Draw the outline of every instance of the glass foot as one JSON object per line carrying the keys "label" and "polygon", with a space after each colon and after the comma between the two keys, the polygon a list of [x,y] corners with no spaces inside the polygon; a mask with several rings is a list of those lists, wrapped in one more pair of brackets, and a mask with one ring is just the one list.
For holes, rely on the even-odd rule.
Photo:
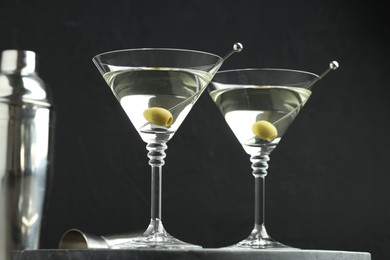
{"label": "glass foot", "polygon": [[255,226],[248,238],[245,239],[234,245],[227,247],[232,249],[237,248],[259,249],[297,249],[292,247],[288,246],[276,241],[269,236],[266,230],[264,225],[255,225]]}
{"label": "glass foot", "polygon": [[177,239],[170,235],[166,232],[162,225],[161,220],[157,219],[156,220],[152,220],[148,228],[142,236],[130,238],[123,243],[112,245],[111,244],[110,248],[115,249],[133,249],[137,248],[160,249],[198,249],[202,248],[201,246],[190,244]]}
{"label": "glass foot", "polygon": [[149,235],[151,236],[144,235],[140,237],[135,237],[130,239],[124,243],[120,244],[113,245],[109,248],[116,249],[133,249],[137,248],[160,249],[201,249],[201,246],[189,244],[179,240],[169,235],[164,235],[158,234],[160,235]]}

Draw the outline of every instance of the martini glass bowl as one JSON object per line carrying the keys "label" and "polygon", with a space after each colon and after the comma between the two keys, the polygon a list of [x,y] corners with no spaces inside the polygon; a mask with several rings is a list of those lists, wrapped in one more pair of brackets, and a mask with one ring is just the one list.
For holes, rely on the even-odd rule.
{"label": "martini glass bowl", "polygon": [[189,50],[158,48],[150,48],[146,49],[135,49],[121,50],[103,53],[94,57],[93,61],[122,107],[143,141],[147,144],[149,163],[151,167],[151,219],[148,227],[142,236],[130,238],[124,243],[111,246],[118,249],[137,248],[173,249],[200,248],[199,246],[183,242],[167,233],[163,226],[161,217],[162,205],[162,168],[166,154],[167,143],[174,135],[183,121],[222,63],[224,59],[216,55],[204,52]]}
{"label": "martini glass bowl", "polygon": [[216,74],[208,88],[209,93],[214,102],[221,112],[230,128],[250,158],[252,171],[255,181],[255,203],[254,228],[247,238],[229,248],[274,249],[286,249],[291,248],[271,238],[266,231],[265,222],[265,180],[271,153],[276,147],[288,128],[311,95],[311,86],[321,78],[315,74],[303,71],[280,69],[236,69],[238,70],[221,71]]}

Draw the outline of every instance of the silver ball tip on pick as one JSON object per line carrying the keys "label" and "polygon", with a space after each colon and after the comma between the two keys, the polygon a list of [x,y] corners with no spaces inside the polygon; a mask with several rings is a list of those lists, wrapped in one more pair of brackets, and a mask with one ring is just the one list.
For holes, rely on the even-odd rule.
{"label": "silver ball tip on pick", "polygon": [[331,70],[332,69],[333,70],[337,70],[339,67],[339,63],[336,61],[332,61],[329,66]]}
{"label": "silver ball tip on pick", "polygon": [[243,49],[243,45],[241,43],[237,42],[235,44],[234,42],[233,49],[221,60],[224,61],[234,53],[238,53],[242,51]]}
{"label": "silver ball tip on pick", "polygon": [[241,43],[237,42],[235,44],[234,42],[233,49],[236,53],[237,51],[237,53],[242,51],[243,49],[243,45]]}

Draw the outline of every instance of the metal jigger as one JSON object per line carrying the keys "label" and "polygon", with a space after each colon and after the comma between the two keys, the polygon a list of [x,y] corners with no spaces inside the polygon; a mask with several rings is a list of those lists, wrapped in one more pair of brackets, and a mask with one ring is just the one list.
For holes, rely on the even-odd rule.
{"label": "metal jigger", "polygon": [[133,237],[139,236],[143,232],[138,232],[130,234],[109,236],[100,236],[84,232],[78,229],[70,229],[63,234],[60,240],[59,245],[59,249],[104,249],[114,248],[118,244],[122,244],[124,243]]}

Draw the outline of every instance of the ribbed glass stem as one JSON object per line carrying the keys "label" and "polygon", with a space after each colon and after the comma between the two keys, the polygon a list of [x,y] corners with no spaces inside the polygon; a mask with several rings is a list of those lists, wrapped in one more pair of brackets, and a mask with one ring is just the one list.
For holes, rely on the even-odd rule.
{"label": "ribbed glass stem", "polygon": [[161,142],[157,143],[149,143],[146,147],[148,151],[149,163],[151,166],[151,218],[150,223],[143,235],[130,238],[128,241],[111,246],[110,248],[122,249],[133,248],[144,248],[167,249],[200,248],[200,246],[189,244],[181,241],[168,234],[165,230],[161,219],[162,207],[162,167],[164,164],[164,159],[166,156],[165,151],[167,148],[166,142]]}
{"label": "ribbed glass stem", "polygon": [[164,159],[166,157],[165,150],[167,149],[167,145],[164,143],[151,143],[146,146],[148,153],[149,161],[149,165],[151,165],[151,220],[153,221],[157,220],[161,220],[162,198],[162,166],[165,164]]}
{"label": "ribbed glass stem", "polygon": [[270,152],[273,150],[274,146],[270,146],[256,154],[251,156],[250,160],[252,163],[252,167],[253,171],[252,173],[255,178],[255,213],[254,226],[249,236],[245,239],[232,246],[234,249],[235,247],[242,248],[254,248],[258,249],[275,248],[288,248],[288,247],[272,239],[268,234],[265,227],[265,178],[267,174],[268,165],[269,157]]}
{"label": "ribbed glass stem", "polygon": [[252,173],[255,178],[255,225],[264,225],[265,219],[265,178],[267,174],[268,165],[269,157],[268,155],[261,155],[260,154],[251,156],[250,160],[252,163],[252,167],[253,171]]}

